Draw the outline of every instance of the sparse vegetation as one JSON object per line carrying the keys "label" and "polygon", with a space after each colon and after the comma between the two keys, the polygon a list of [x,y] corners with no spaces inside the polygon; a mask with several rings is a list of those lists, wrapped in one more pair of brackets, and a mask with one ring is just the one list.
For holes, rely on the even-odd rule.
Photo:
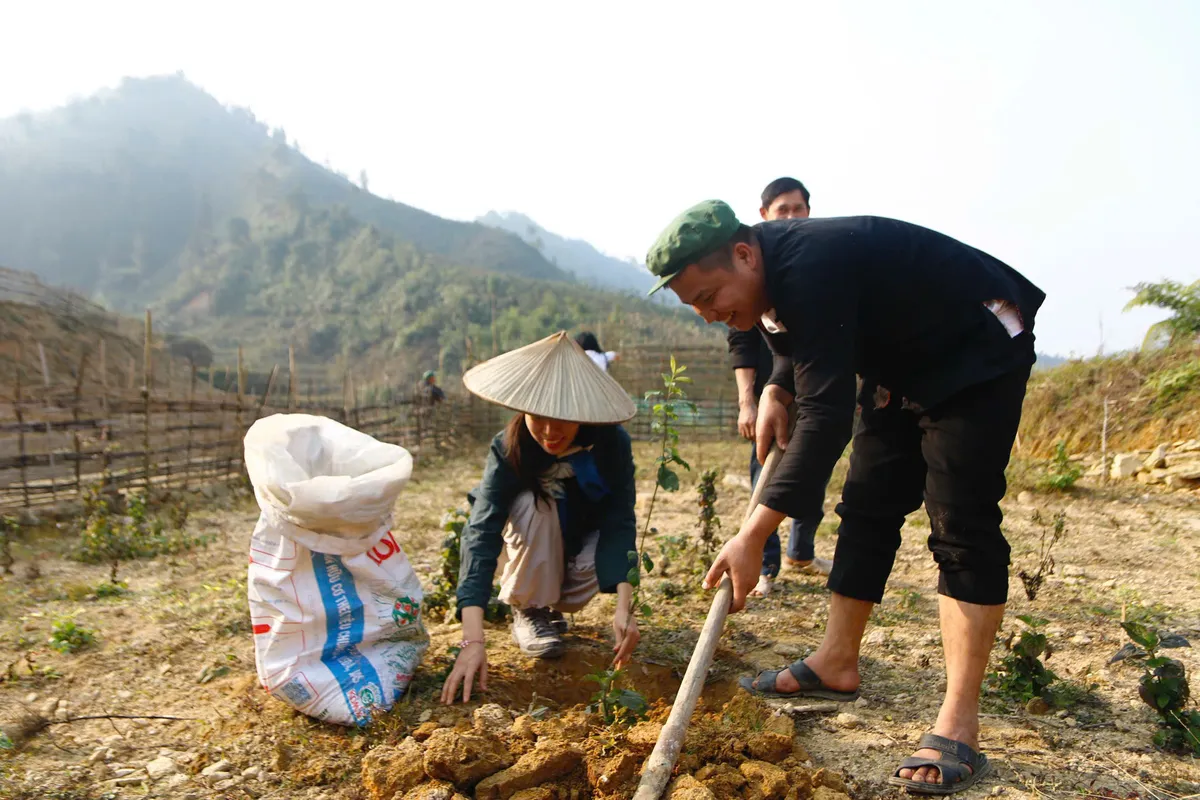
{"label": "sparse vegetation", "polygon": [[721,526],[720,518],[716,514],[717,493],[716,486],[716,480],[719,472],[715,467],[702,473],[697,490],[699,510],[698,517],[698,526],[700,530],[700,540],[703,551],[707,554],[713,553],[719,547],[718,532]]}
{"label": "sparse vegetation", "polygon": [[73,618],[63,618],[57,620],[53,623],[51,635],[48,640],[49,647],[64,653],[75,653],[89,646],[95,642],[95,631],[77,624]]}
{"label": "sparse vegetation", "polygon": [[1038,479],[1036,485],[1037,489],[1044,492],[1050,491],[1063,492],[1071,490],[1083,474],[1082,468],[1071,460],[1070,455],[1067,451],[1065,442],[1061,441],[1056,445],[1054,455],[1045,471]]}
{"label": "sparse vegetation", "polygon": [[[456,596],[461,560],[461,535],[469,519],[469,512],[460,508],[451,508],[442,515],[441,528],[447,533],[442,542],[440,553],[440,570],[433,580],[433,589],[424,599],[424,612],[431,617],[440,613],[449,619],[456,605]],[[507,605],[501,602],[498,597],[499,587],[494,587],[485,611],[485,620],[489,622],[502,622],[510,613]]]}
{"label": "sparse vegetation", "polygon": [[1002,659],[996,672],[988,677],[992,690],[1008,700],[1023,705],[1036,698],[1040,698],[1050,704],[1051,699],[1050,688],[1059,677],[1045,666],[1041,657],[1050,658],[1051,650],[1048,638],[1040,629],[1047,624],[1047,620],[1026,615],[1017,616],[1028,627],[1017,635],[1010,636],[1007,646],[1010,652]]}
{"label": "sparse vegetation", "polygon": [[[150,512],[146,496],[140,493],[129,494],[125,515],[119,515],[112,509],[112,499],[101,491],[100,486],[91,486],[85,494],[79,544],[76,553],[76,558],[85,563],[107,563],[110,567],[109,584],[118,585],[118,570],[122,561],[186,552],[211,541],[211,536],[191,536],[182,527],[174,527]],[[168,509],[169,518],[176,522],[186,521],[187,511],[183,504],[177,503]]]}
{"label": "sparse vegetation", "polygon": [[1039,512],[1035,511],[1031,520],[1040,528],[1038,559],[1032,572],[1022,569],[1019,574],[1026,596],[1031,602],[1035,600],[1047,576],[1053,573],[1055,564],[1052,553],[1055,545],[1066,535],[1066,512],[1057,512],[1050,523],[1045,522]]}
{"label": "sparse vegetation", "polygon": [[0,574],[11,575],[14,561],[11,548],[14,539],[19,531],[19,525],[15,519],[6,515],[0,517]]}

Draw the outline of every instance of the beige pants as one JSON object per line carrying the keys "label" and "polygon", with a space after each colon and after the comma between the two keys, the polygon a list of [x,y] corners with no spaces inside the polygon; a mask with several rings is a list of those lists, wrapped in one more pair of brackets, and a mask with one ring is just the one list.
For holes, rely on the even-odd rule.
{"label": "beige pants", "polygon": [[535,502],[533,492],[520,493],[513,503],[503,535],[505,546],[500,558],[500,600],[517,609],[553,607],[562,612],[574,612],[586,605],[598,592],[595,558],[599,532],[585,535],[581,552],[564,566],[563,538],[555,500]]}

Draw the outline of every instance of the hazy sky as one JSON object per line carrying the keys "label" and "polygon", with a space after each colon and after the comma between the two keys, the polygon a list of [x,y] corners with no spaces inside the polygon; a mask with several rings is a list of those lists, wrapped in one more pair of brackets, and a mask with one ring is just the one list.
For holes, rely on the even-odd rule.
{"label": "hazy sky", "polygon": [[1091,355],[1101,344],[1101,318],[1107,350],[1137,345],[1155,314],[1121,311],[1132,282],[1170,277],[1191,282],[1200,276],[1200,2],[1012,2],[809,2],[724,4],[704,13],[695,2],[506,3],[343,3],[303,6],[279,2],[7,4],[0,67],[0,116],[57,105],[131,76],[182,71],[224,103],[246,106],[299,142],[306,154],[355,177],[365,167],[372,191],[448,217],[471,219],[491,209],[523,211],[552,231],[589,240],[608,253],[639,258],[670,217],[697,200],[720,196],[746,219],[756,217],[761,186],[785,173],[807,182],[816,215],[877,214],[923,223],[988,251],[1022,271],[1050,294],[1037,322],[1040,350]]}

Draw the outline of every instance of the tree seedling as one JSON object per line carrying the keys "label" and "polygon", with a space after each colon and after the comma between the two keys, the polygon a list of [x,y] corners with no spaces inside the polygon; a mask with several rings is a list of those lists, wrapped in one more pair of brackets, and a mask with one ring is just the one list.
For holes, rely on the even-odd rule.
{"label": "tree seedling", "polygon": [[617,684],[623,674],[623,670],[610,668],[586,675],[585,679],[599,684],[599,690],[592,698],[592,703],[588,710],[592,713],[599,713],[607,725],[620,724],[630,725],[645,717],[649,708],[644,696],[634,690],[617,688]]}
{"label": "tree seedling", "polygon": [[1044,522],[1039,512],[1035,511],[1032,520],[1039,526],[1041,531],[1038,558],[1034,571],[1030,573],[1022,569],[1019,574],[1027,598],[1031,601],[1035,600],[1047,576],[1053,573],[1055,564],[1052,554],[1053,547],[1065,536],[1066,516],[1064,512],[1058,512],[1051,523]]}
{"label": "tree seedling", "polygon": [[715,467],[702,473],[697,491],[699,511],[698,516],[698,526],[700,530],[700,539],[702,547],[706,554],[711,554],[717,549],[719,542],[717,536],[722,523],[716,513],[717,492],[715,483],[719,471]]}
{"label": "tree seedling", "polygon": [[1200,754],[1200,711],[1184,709],[1190,698],[1190,688],[1183,662],[1158,654],[1163,649],[1190,647],[1190,642],[1183,636],[1164,633],[1137,622],[1123,622],[1122,627],[1132,641],[1121,648],[1110,660],[1110,664],[1125,660],[1141,663],[1143,667],[1138,693],[1143,702],[1160,716],[1160,725],[1153,738],[1154,745],[1170,752]]}

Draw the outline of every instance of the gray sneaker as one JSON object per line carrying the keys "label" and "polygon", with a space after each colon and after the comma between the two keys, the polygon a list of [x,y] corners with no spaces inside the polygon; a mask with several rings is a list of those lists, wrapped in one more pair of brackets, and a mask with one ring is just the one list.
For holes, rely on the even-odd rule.
{"label": "gray sneaker", "polygon": [[561,611],[554,609],[549,609],[548,611],[552,623],[561,635],[569,632],[569,623]]}
{"label": "gray sneaker", "polygon": [[528,609],[514,609],[512,631],[513,639],[523,653],[530,656],[541,658],[553,658],[561,656],[565,647],[559,628],[553,620],[553,612],[547,608],[532,608]]}

